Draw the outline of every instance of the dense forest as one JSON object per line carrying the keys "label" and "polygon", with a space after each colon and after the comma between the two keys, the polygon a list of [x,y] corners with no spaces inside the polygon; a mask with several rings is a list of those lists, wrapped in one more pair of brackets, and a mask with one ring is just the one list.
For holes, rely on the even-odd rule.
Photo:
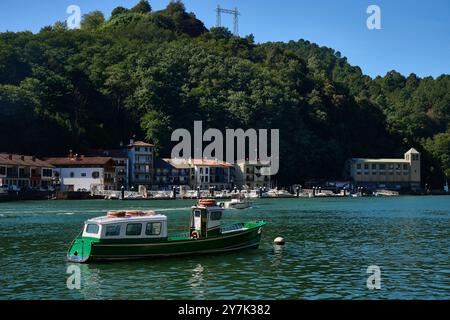
{"label": "dense forest", "polygon": [[170,141],[171,132],[177,128],[193,128],[193,120],[203,120],[203,128],[280,128],[280,171],[276,179],[279,185],[287,185],[313,178],[336,178],[342,175],[345,160],[350,157],[401,157],[411,146],[423,153],[423,182],[440,188],[446,176],[450,178],[450,75],[420,78],[413,74],[405,76],[395,71],[374,79],[363,74],[359,67],[350,65],[340,52],[304,40],[257,44],[252,35],[238,38],[224,28],[207,28],[179,2],[172,2],[162,11],[153,11],[148,1],[142,1],[132,8],[116,7],[108,20],[99,10],[85,15],[79,29],[69,30],[63,21],[44,27],[38,32],[0,33],[0,151],[40,155],[66,155],[69,149],[84,152],[90,148],[111,148],[133,136],[156,143],[159,155],[168,155],[173,145]]}

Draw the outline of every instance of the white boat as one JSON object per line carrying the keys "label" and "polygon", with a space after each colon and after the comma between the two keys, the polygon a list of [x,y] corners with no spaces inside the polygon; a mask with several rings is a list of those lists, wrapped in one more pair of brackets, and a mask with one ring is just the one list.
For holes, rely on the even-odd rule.
{"label": "white boat", "polygon": [[267,197],[276,198],[291,198],[295,197],[294,195],[285,190],[270,189],[267,193],[266,192]]}
{"label": "white boat", "polygon": [[239,196],[234,196],[230,201],[223,203],[223,207],[226,209],[243,209],[250,208],[252,204],[249,200],[249,199],[241,195],[237,195]]}
{"label": "white boat", "polygon": [[248,190],[243,192],[246,198],[253,198],[251,199],[259,198],[259,190]]}
{"label": "white boat", "polygon": [[131,195],[126,195],[125,198],[126,199],[130,200],[131,198],[131,200],[136,199],[144,199],[146,198],[142,195],[138,194],[137,195],[133,195],[129,194]]}
{"label": "white boat", "polygon": [[105,196],[105,199],[108,200],[118,200],[121,198],[117,195],[115,194],[112,194]]}
{"label": "white boat", "polygon": [[399,196],[399,192],[398,191],[386,190],[378,190],[373,193],[375,197],[376,196]]}

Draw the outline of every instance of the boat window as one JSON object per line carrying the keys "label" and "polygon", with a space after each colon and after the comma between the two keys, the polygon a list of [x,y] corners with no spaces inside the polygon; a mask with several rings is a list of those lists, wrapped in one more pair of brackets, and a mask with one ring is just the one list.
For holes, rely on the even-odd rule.
{"label": "boat window", "polygon": [[156,235],[160,235],[161,231],[161,222],[153,222],[151,223],[147,223],[146,228],[146,235],[149,236]]}
{"label": "boat window", "polygon": [[88,224],[86,228],[86,233],[93,234],[98,234],[99,230],[99,225],[95,224]]}
{"label": "boat window", "polygon": [[220,211],[214,211],[210,213],[210,220],[213,221],[221,220],[222,216],[222,212]]}
{"label": "boat window", "polygon": [[119,236],[120,234],[121,225],[110,225],[106,226],[105,236],[109,237],[110,236]]}
{"label": "boat window", "polygon": [[126,234],[128,236],[137,236],[141,235],[142,228],[142,224],[140,223],[133,223],[127,225]]}

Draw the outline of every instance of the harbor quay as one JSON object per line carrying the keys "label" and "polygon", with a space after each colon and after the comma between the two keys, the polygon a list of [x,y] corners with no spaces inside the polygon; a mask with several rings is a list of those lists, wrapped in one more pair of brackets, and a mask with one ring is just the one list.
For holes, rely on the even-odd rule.
{"label": "harbor quay", "polygon": [[271,164],[266,161],[244,161],[233,164],[215,159],[186,159],[155,158],[154,145],[143,141],[131,139],[128,144],[112,150],[93,150],[87,155],[76,154],[71,149],[67,156],[38,158],[35,156],[0,153],[0,201],[43,199],[135,199],[189,199],[207,197],[228,199],[237,194],[250,198],[328,197],[393,196],[404,194],[424,195],[429,194],[448,194],[448,185],[441,190],[431,190],[428,186],[421,183],[421,154],[413,147],[405,153],[403,158],[397,159],[389,158],[379,159],[353,158],[346,160],[341,178],[332,180],[319,179],[306,181],[302,184],[279,187],[273,176],[262,174],[263,169]]}

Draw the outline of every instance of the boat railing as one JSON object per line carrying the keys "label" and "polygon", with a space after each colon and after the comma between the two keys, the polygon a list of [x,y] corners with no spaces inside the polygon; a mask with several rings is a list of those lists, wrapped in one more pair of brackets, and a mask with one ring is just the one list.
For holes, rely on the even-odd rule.
{"label": "boat railing", "polygon": [[236,224],[226,225],[222,227],[221,228],[221,233],[226,233],[235,231],[240,230],[244,228],[244,224],[242,223],[234,223]]}
{"label": "boat railing", "polygon": [[188,232],[179,232],[177,233],[172,233],[170,234],[170,238],[190,238],[190,233]]}

